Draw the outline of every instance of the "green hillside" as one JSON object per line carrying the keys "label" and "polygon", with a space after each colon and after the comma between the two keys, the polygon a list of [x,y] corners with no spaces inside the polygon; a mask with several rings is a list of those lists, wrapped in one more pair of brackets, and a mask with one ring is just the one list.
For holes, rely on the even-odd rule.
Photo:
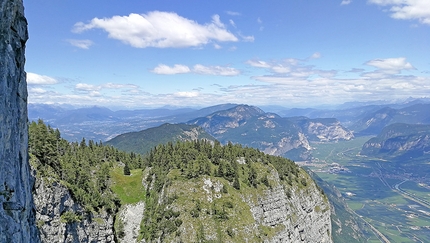
{"label": "green hillside", "polygon": [[167,123],[160,126],[144,130],[137,132],[133,132],[122,134],[105,143],[107,145],[111,145],[121,150],[128,152],[132,152],[140,154],[145,154],[150,151],[150,149],[160,144],[166,144],[172,141],[179,141],[207,139],[207,140],[214,141],[215,139],[211,135],[207,134],[204,130],[199,127],[194,125],[178,124],[171,124]]}

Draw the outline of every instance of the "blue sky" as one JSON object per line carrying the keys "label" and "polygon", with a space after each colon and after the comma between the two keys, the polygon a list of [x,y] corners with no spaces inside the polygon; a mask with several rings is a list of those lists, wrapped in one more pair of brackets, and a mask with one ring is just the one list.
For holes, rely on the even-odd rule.
{"label": "blue sky", "polygon": [[430,0],[308,0],[235,1],[167,0],[148,1],[129,0],[125,1],[113,0],[104,1],[86,0],[24,0],[30,38],[27,43],[26,54],[26,68],[30,103],[69,104],[80,106],[98,105],[113,108],[143,108],[169,106],[203,107],[224,103],[241,103],[253,105],[279,105],[287,107],[313,107],[325,104],[339,104],[352,101],[367,101],[430,97]]}

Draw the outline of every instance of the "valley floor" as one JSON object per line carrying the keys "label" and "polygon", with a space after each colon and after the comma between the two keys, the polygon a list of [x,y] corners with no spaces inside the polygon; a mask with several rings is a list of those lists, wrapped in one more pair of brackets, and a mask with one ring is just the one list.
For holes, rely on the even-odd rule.
{"label": "valley floor", "polygon": [[430,164],[426,158],[415,159],[406,161],[390,161],[360,156],[359,152],[364,144],[370,137],[359,137],[353,140],[333,143],[312,144],[314,161],[301,163],[302,166],[307,166],[316,173],[324,180],[336,186],[346,199],[349,206],[362,220],[366,222],[374,234],[368,236],[368,242],[430,242],[430,173]]}

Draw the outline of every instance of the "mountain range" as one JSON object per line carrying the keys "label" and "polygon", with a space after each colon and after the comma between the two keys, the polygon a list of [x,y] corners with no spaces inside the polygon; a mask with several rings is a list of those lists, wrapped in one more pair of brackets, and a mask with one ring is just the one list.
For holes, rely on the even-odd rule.
{"label": "mountain range", "polygon": [[430,155],[430,125],[395,123],[384,128],[378,136],[371,139],[364,144],[360,153],[363,155],[384,158],[405,158],[405,159],[421,157]]}
{"label": "mountain range", "polygon": [[[388,125],[396,123],[419,124],[430,124],[430,103],[421,103],[417,100],[406,103],[377,105],[378,104],[366,104],[362,107],[358,104],[352,104],[339,110],[297,109],[284,110],[280,107],[275,107],[279,114],[272,112],[266,112],[255,106],[232,104],[223,104],[200,109],[183,108],[171,109],[164,108],[156,109],[127,110],[113,111],[104,107],[94,107],[74,109],[52,105],[32,104],[28,105],[29,115],[29,120],[43,119],[46,123],[61,130],[64,137],[70,141],[80,141],[83,137],[97,141],[108,141],[122,134],[129,133],[131,137],[136,132],[151,128],[155,128],[166,123],[173,124],[186,123],[200,126],[211,136],[223,143],[230,141],[259,149],[269,154],[284,156],[298,161],[309,160],[312,152],[310,142],[326,142],[352,139],[356,136],[372,135],[376,136]],[[132,149],[137,153],[148,150]],[[129,152],[131,147],[127,145]]]}

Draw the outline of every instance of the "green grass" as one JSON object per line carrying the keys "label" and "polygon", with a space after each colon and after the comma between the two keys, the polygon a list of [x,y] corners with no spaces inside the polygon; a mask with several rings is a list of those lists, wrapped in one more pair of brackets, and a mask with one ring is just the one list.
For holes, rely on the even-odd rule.
{"label": "green grass", "polygon": [[145,199],[145,190],[142,184],[143,171],[140,169],[131,170],[131,175],[126,177],[123,173],[123,167],[116,167],[111,170],[111,175],[112,181],[111,188],[116,194],[120,199],[122,204],[131,204],[136,203]]}

